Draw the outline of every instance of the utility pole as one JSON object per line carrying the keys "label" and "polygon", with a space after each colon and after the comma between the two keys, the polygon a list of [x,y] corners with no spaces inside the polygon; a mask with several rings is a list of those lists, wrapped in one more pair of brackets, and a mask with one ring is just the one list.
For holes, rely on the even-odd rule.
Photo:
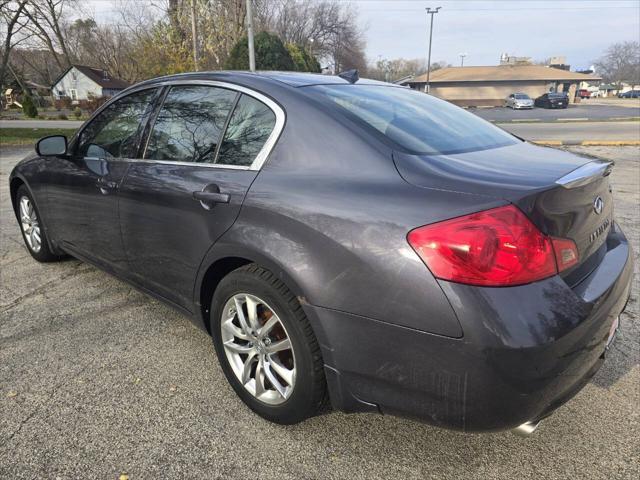
{"label": "utility pole", "polygon": [[463,53],[459,54],[459,55],[461,59],[461,65],[459,66],[463,67],[464,65],[464,58],[469,54],[465,53]]}
{"label": "utility pole", "polygon": [[255,63],[254,38],[253,24],[252,11],[252,0],[246,0],[247,19],[248,41],[249,59],[250,71],[254,73],[256,68]]}
{"label": "utility pole", "polygon": [[430,75],[431,53],[432,42],[433,26],[434,14],[438,13],[438,11],[443,7],[438,7],[434,9],[426,8],[426,10],[428,15],[431,15],[430,23],[429,44],[428,55],[427,76],[426,89],[426,93],[429,93],[430,89]]}
{"label": "utility pole", "polygon": [[194,70],[197,71],[199,70],[198,59],[198,49],[197,30],[196,7],[196,0],[191,0],[191,10],[192,32],[193,50]]}

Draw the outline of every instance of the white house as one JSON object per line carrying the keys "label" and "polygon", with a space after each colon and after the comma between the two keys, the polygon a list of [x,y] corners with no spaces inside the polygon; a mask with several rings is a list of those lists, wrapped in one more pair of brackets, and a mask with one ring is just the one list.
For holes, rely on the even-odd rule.
{"label": "white house", "polygon": [[82,100],[86,100],[92,97],[112,96],[129,86],[128,83],[120,79],[112,77],[106,70],[94,68],[82,65],[72,65],[52,84],[52,92],[55,99],[69,97],[74,103]]}

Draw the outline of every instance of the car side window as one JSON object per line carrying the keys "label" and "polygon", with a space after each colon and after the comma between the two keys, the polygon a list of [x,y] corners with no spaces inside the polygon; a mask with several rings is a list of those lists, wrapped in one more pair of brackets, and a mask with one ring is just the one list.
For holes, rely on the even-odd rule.
{"label": "car side window", "polygon": [[148,159],[203,163],[214,163],[218,144],[228,116],[238,95],[236,91],[210,86],[176,86],[171,88],[157,117],[149,138],[144,158]]}
{"label": "car side window", "polygon": [[274,112],[262,102],[250,96],[242,94],[231,116],[220,147],[217,162],[219,164],[245,166],[250,166],[263,147],[274,128],[276,120]]}
{"label": "car side window", "polygon": [[112,103],[96,116],[82,132],[79,139],[77,154],[83,157],[116,158],[135,158],[141,135],[140,125],[145,116],[151,108],[156,89],[149,89],[129,95]]}

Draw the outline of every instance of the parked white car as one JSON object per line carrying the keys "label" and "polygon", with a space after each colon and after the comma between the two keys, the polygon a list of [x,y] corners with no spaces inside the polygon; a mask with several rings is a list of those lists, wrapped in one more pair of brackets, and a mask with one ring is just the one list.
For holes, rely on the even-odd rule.
{"label": "parked white car", "polygon": [[521,93],[513,93],[506,98],[504,106],[509,107],[513,109],[530,109],[534,108],[534,102],[527,94]]}

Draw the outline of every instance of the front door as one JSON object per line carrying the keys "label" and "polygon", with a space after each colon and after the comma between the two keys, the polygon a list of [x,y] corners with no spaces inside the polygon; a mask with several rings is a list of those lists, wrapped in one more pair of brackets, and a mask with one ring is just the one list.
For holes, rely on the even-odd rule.
{"label": "front door", "polygon": [[147,113],[151,108],[155,90],[144,90],[115,101],[96,116],[81,132],[74,145],[70,146],[70,159],[56,158],[57,165],[51,168],[52,176],[48,185],[48,196],[55,238],[72,253],[77,253],[101,264],[116,269],[124,269],[127,265],[120,233],[118,214],[118,189],[128,169],[129,160],[137,156],[143,124]]}
{"label": "front door", "polygon": [[271,109],[253,97],[231,89],[201,85],[175,85],[170,87],[149,134],[143,160],[131,163],[120,191],[120,222],[130,270],[137,281],[167,299],[189,310],[193,307],[193,287],[198,269],[207,252],[215,242],[234,222],[238,215],[245,195],[258,172],[249,168],[274,128],[275,116]]}

